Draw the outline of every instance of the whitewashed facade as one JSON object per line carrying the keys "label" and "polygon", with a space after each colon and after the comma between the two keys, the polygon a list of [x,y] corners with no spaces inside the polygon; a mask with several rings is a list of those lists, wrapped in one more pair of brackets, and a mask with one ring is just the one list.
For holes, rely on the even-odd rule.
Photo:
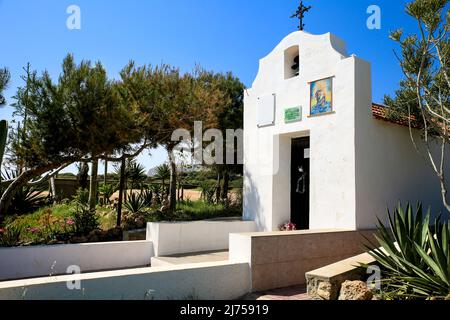
{"label": "whitewashed facade", "polygon": [[[347,53],[344,41],[329,33],[322,35],[313,35],[300,31],[288,35],[268,56],[260,60],[259,72],[251,88],[245,92],[244,139],[244,218],[256,221],[259,231],[277,231],[280,225],[288,221],[300,222],[299,229],[365,229],[374,227],[377,216],[384,217],[388,206],[392,207],[400,201],[422,202],[426,206],[431,205],[436,212],[443,209],[441,204],[439,182],[423,159],[414,149],[410,139],[408,128],[374,118],[372,111],[372,87],[370,63]],[[332,111],[319,116],[311,116],[311,83],[324,78],[332,78]],[[301,117],[296,117],[293,122],[285,115],[286,109],[301,109]],[[292,147],[294,141],[308,144],[300,149]],[[297,54],[299,58],[298,76],[293,67]]]}

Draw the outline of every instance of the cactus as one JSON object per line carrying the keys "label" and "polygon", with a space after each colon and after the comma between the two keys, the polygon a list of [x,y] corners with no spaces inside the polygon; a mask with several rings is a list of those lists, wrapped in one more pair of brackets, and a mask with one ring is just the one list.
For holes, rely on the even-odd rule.
{"label": "cactus", "polygon": [[2,120],[1,122],[0,120],[0,168],[2,163],[6,147],[8,131],[8,124],[6,120]]}

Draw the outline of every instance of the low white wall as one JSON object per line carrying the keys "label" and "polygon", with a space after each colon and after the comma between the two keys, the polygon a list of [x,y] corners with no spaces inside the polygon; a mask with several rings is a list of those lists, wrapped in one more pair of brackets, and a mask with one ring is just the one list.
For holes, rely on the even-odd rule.
{"label": "low white wall", "polygon": [[[150,268],[116,271],[76,275],[14,281],[0,282],[0,300],[147,300],[176,300],[180,299],[195,300],[228,300],[237,299],[250,292],[251,285],[249,264],[245,263],[236,264],[226,263],[204,263],[206,264],[187,265],[175,267]],[[69,290],[67,284],[75,281],[80,281],[80,290]]]}
{"label": "low white wall", "polygon": [[225,250],[229,248],[229,235],[232,233],[240,233],[255,232],[257,228],[255,221],[227,220],[223,221],[205,221],[191,222],[169,223],[149,223],[147,226],[147,240],[153,242],[155,255],[156,257],[161,256],[187,253],[200,252],[219,250]]}
{"label": "low white wall", "polygon": [[63,245],[4,248],[0,248],[0,281],[11,279],[20,279],[45,276],[66,274],[68,266],[79,266],[82,273],[96,271],[129,268],[145,266],[149,266],[153,252],[153,244],[149,241],[134,241],[132,242],[117,242]]}

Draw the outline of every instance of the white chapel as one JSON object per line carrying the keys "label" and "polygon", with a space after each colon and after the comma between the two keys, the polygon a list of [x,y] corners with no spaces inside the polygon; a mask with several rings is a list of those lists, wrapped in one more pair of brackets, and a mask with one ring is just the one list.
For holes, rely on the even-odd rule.
{"label": "white chapel", "polygon": [[251,88],[245,91],[244,130],[244,219],[256,221],[259,231],[277,231],[281,224],[291,221],[301,230],[338,229],[369,229],[375,227],[376,217],[385,218],[387,209],[397,205],[399,201],[415,203],[420,200],[426,207],[431,205],[435,212],[442,210],[439,183],[426,163],[413,147],[408,128],[388,121],[384,118],[385,107],[372,102],[371,63],[347,53],[345,42],[332,34],[314,35],[299,30],[289,35],[269,54],[260,60],[258,73]]}

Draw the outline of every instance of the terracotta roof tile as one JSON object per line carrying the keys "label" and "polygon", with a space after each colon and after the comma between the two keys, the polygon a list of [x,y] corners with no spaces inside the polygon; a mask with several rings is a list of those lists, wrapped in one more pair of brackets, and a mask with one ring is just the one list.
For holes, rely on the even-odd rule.
{"label": "terracotta roof tile", "polygon": [[[372,104],[372,114],[374,118],[380,120],[404,126],[409,126],[409,120],[406,116],[402,119],[393,119],[389,118],[388,113],[388,108],[390,107],[381,104],[373,103]],[[415,117],[411,117],[411,120],[415,121]]]}

